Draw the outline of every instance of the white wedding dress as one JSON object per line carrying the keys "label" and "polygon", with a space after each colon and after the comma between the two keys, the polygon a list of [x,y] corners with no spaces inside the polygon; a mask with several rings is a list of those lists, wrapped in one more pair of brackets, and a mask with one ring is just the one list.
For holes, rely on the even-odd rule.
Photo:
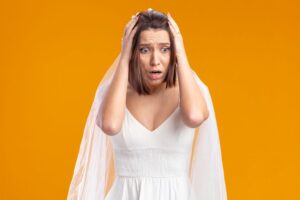
{"label": "white wedding dress", "polygon": [[189,199],[190,184],[189,173],[190,161],[195,129],[185,125],[180,116],[180,107],[178,106],[160,126],[151,131],[139,122],[130,112],[126,107],[125,112],[125,116],[121,131],[117,134],[110,137],[113,148],[114,164],[116,177],[104,200],[185,200]]}
{"label": "white wedding dress", "polygon": [[[187,127],[181,119],[179,107],[158,127],[153,131],[149,130],[138,121],[127,108],[121,130],[117,135],[111,136],[107,135],[96,125],[97,119],[97,113],[101,113],[100,106],[113,77],[120,55],[120,53],[98,86],[92,106],[87,119],[67,198],[69,200],[171,200],[175,199],[184,200],[227,200],[227,195],[222,160],[218,129],[217,123],[212,100],[209,89],[193,70],[193,77],[203,94],[209,110],[209,117],[196,129]],[[113,184],[108,188],[111,165],[111,161],[114,161],[115,177]]]}

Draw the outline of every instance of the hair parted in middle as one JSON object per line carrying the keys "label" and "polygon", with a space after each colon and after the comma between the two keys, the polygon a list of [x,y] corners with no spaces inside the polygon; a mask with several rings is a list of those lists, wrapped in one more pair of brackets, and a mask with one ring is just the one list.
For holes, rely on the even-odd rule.
{"label": "hair parted in middle", "polygon": [[170,41],[170,60],[168,68],[167,74],[163,82],[166,82],[166,88],[176,86],[176,65],[177,61],[176,59],[174,38],[168,23],[168,19],[167,15],[161,12],[151,9],[146,10],[148,11],[143,11],[138,13],[139,18],[135,26],[137,26],[137,30],[133,38],[132,42],[131,57],[129,63],[129,75],[128,80],[131,86],[137,91],[139,95],[143,94],[144,95],[150,95],[150,90],[145,83],[144,78],[143,80],[142,72],[140,67],[139,50],[138,46],[141,32],[145,30],[152,29],[159,29],[167,31],[169,35]]}

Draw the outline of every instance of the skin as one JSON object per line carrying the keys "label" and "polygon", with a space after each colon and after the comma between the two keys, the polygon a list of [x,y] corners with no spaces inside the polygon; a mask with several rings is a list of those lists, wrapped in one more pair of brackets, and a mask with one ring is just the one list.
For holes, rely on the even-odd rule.
{"label": "skin", "polygon": [[[180,113],[185,124],[190,127],[195,128],[199,126],[208,116],[208,111],[202,94],[193,78],[191,69],[187,60],[181,35],[177,33],[178,27],[174,20],[168,14],[169,22],[176,45],[176,54],[178,61],[178,66],[177,70],[178,78],[178,83],[176,87],[172,88],[165,88],[165,83],[162,82],[163,78],[157,80],[151,80],[148,76],[147,72],[154,68],[163,71],[163,77],[166,75],[167,68],[170,61],[170,52],[165,49],[168,45],[160,45],[160,43],[170,43],[169,36],[165,30],[153,29],[146,30],[141,33],[140,45],[148,42],[148,46],[140,52],[140,57],[142,65],[143,76],[151,90],[151,95],[140,96],[132,89],[128,83],[128,79],[130,52],[133,37],[137,28],[132,29],[137,20],[137,17],[131,19],[126,25],[124,37],[122,43],[122,50],[118,58],[116,72],[105,96],[102,105],[102,115],[98,115],[97,120],[97,124],[107,135],[114,135],[120,132],[124,118],[126,108],[130,111],[133,116],[150,131],[154,130],[159,126],[168,118],[178,105],[179,97],[180,99]],[[168,98],[168,105],[161,104]]]}
{"label": "skin", "polygon": [[[161,125],[175,110],[179,102],[179,89],[178,85],[173,88],[165,88],[166,84],[163,80],[167,74],[168,66],[170,62],[170,39],[167,31],[159,29],[149,29],[141,32],[139,44],[139,55],[141,63],[142,75],[147,84],[151,89],[151,95],[141,96],[135,91],[129,87],[127,94],[127,108],[134,117],[149,130],[153,131]],[[160,78],[154,80],[149,77],[149,71],[155,69],[162,71],[162,74]],[[168,104],[163,103],[168,98]]]}
{"label": "skin", "polygon": [[[139,54],[142,67],[142,74],[146,83],[151,89],[151,94],[156,94],[163,91],[161,90],[165,88],[165,83],[163,83],[163,79],[166,77],[169,63],[170,63],[170,39],[167,31],[158,29],[150,29],[141,32],[139,44],[138,49],[139,47]],[[150,71],[156,69],[162,71],[162,78],[154,80],[149,77],[149,71]]]}

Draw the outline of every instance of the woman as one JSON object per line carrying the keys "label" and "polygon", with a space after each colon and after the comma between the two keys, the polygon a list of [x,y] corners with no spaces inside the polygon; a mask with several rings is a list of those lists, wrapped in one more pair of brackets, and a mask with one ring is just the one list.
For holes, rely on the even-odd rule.
{"label": "woman", "polygon": [[[119,200],[126,199],[135,200],[160,199],[164,200],[179,199],[199,200],[197,199],[214,200],[227,199],[218,134],[212,102],[207,88],[190,67],[185,52],[181,35],[177,25],[171,16],[149,9],[148,11],[139,13],[129,21],[125,28],[125,32],[121,52],[98,87],[95,99],[89,115],[69,191],[68,199],[92,199]],[[115,173],[114,181],[111,188],[107,188],[112,160],[114,165]],[[196,147],[192,147],[196,139]]]}

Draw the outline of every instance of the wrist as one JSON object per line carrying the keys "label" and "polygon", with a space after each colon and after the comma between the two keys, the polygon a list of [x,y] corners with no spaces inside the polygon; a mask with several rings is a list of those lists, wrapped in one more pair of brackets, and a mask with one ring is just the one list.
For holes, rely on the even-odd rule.
{"label": "wrist", "polygon": [[120,62],[121,64],[125,64],[129,65],[129,60],[130,60],[129,56],[121,54],[120,58]]}
{"label": "wrist", "polygon": [[119,65],[123,66],[124,68],[125,66],[129,67],[129,58],[124,56],[121,56],[119,61]]}
{"label": "wrist", "polygon": [[178,65],[182,66],[183,65],[189,65],[189,63],[186,55],[185,54],[181,54],[177,56],[177,59]]}

